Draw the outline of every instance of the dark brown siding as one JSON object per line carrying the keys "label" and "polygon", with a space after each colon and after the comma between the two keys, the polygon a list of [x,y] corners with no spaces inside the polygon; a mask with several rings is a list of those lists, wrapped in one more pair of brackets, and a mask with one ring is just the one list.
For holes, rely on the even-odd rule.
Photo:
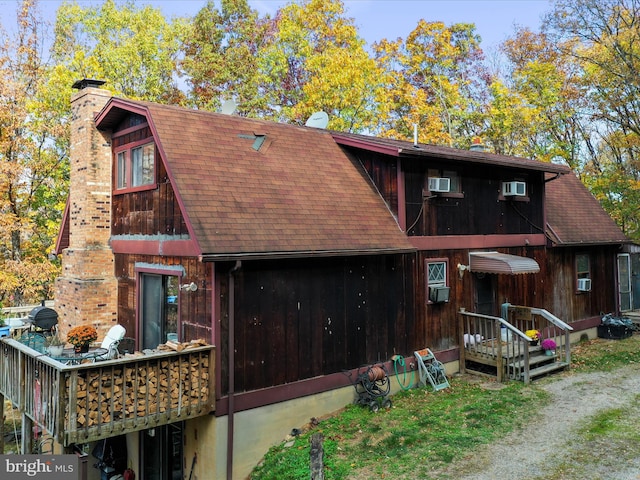
{"label": "dark brown siding", "polygon": [[[236,391],[247,391],[338,372],[382,360],[388,360],[393,354],[410,352],[422,343],[413,335],[415,329],[411,297],[412,259],[408,256],[384,256],[335,259],[287,261],[245,262],[235,276],[235,365]],[[223,359],[222,373],[223,392],[227,391],[226,378],[226,363]],[[222,315],[221,331],[228,329],[228,316]],[[222,312],[227,310],[226,299],[222,297]],[[221,345],[220,352],[224,360],[226,346]]]}
{"label": "dark brown siding", "polygon": [[[616,261],[616,254],[620,252],[617,246],[600,246],[596,247],[570,247],[549,249],[548,266],[548,273],[549,277],[546,283],[549,287],[545,294],[546,303],[550,306],[549,310],[561,318],[571,321],[597,316],[603,313],[615,313],[617,302]],[[591,292],[576,292],[575,254],[588,254],[590,259],[592,287]]]}
{"label": "dark brown siding", "polygon": [[435,162],[429,164],[405,162],[406,222],[409,235],[422,236],[451,235],[479,235],[502,234],[543,233],[543,174],[530,174],[526,180],[527,186],[527,199],[508,197],[501,197],[502,182],[511,180],[515,177],[511,171],[494,168],[483,170],[469,167],[456,171],[460,174],[461,192],[449,194],[443,193],[433,193],[429,195],[426,189],[428,176],[426,168],[445,168],[455,170],[450,166],[444,167]]}
{"label": "dark brown siding", "polygon": [[187,341],[198,338],[203,338],[208,342],[212,342],[212,330],[211,321],[212,317],[211,298],[212,294],[211,281],[212,264],[204,264],[195,258],[159,257],[144,255],[135,255],[117,254],[115,260],[116,276],[118,280],[118,314],[119,322],[127,329],[127,336],[134,337],[137,330],[136,321],[136,309],[137,301],[135,289],[136,285],[135,264],[142,264],[149,266],[156,265],[160,266],[181,265],[186,270],[181,282],[186,283],[194,282],[199,286],[195,292],[181,292],[179,300],[180,317],[183,339]]}
{"label": "dark brown siding", "polygon": [[397,163],[396,159],[380,155],[371,154],[363,155],[361,159],[359,155],[354,154],[360,161],[392,212],[397,218],[398,212],[398,199],[397,176]]}
{"label": "dark brown siding", "polygon": [[[125,193],[114,192],[113,198],[112,235],[186,235],[188,231],[165,167],[156,148],[156,174],[157,188]],[[147,138],[152,139],[149,127],[145,127],[128,134],[114,138],[113,143],[114,148]]]}

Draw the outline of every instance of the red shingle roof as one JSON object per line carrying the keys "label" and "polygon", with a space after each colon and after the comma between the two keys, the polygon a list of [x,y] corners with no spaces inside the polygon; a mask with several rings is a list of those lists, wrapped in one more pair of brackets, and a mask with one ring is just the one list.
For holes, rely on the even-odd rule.
{"label": "red shingle roof", "polygon": [[629,241],[614,221],[601,206],[597,200],[574,174],[567,174],[551,181],[546,184],[547,234],[556,245],[605,244],[628,243]]}
{"label": "red shingle roof", "polygon": [[458,163],[469,163],[480,165],[500,166],[508,168],[558,173],[569,173],[570,169],[566,166],[518,157],[496,154],[490,152],[466,150],[450,147],[426,144],[414,144],[408,141],[368,136],[342,132],[332,132],[334,139],[341,145],[357,147],[372,151],[376,151],[399,157],[408,157],[445,160]]}
{"label": "red shingle roof", "polygon": [[98,117],[101,127],[109,127],[119,116],[116,111],[144,108],[190,228],[204,256],[216,257],[294,255],[345,254],[415,250],[359,166],[349,159],[326,131],[150,103],[113,99]]}

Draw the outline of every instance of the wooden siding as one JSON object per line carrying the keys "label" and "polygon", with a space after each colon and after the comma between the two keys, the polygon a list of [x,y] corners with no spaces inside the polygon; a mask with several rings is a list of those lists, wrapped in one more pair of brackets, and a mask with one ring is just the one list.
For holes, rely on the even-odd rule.
{"label": "wooden siding", "polygon": [[196,258],[166,257],[160,257],[145,255],[135,255],[117,254],[115,260],[115,268],[118,281],[118,315],[119,321],[127,330],[127,335],[134,337],[133,332],[137,332],[136,319],[136,279],[135,264],[139,264],[165,266],[180,265],[185,269],[185,273],[181,280],[183,284],[194,282],[199,286],[195,292],[179,292],[179,302],[180,320],[183,341],[188,341],[199,338],[203,338],[208,342],[212,343],[212,310],[211,299],[212,295],[211,274],[212,264],[204,264]]}
{"label": "wooden siding", "polygon": [[[460,278],[456,265],[467,265],[469,250],[435,250],[403,255],[272,261],[244,261],[234,275],[235,392],[247,392],[333,374],[380,361],[387,361],[395,354],[410,356],[416,350],[426,347],[439,351],[456,348],[460,337],[457,315],[461,307],[471,312],[476,311],[478,274],[467,272]],[[574,250],[521,247],[500,250],[506,253],[534,258],[541,267],[540,273],[519,275],[488,275],[495,290],[494,315],[500,315],[500,304],[505,303],[543,308],[569,323],[615,310],[615,285],[613,268],[614,248],[585,249],[591,253],[593,292],[575,293]],[[198,291],[180,294],[180,318],[185,340],[203,337],[215,344],[219,353],[217,377],[219,395],[225,396],[229,390],[229,288],[231,263],[204,264],[196,258],[158,257],[139,255],[116,255],[116,272],[119,283],[119,318],[128,331],[135,331],[135,264],[182,265],[185,271],[182,283],[197,282]],[[446,260],[450,302],[432,303],[428,301],[425,266],[430,259]],[[216,272],[215,286],[211,285],[214,267]]]}
{"label": "wooden siding", "polygon": [[[527,200],[501,197],[502,181],[506,181],[514,178],[514,172],[492,168],[488,172],[476,168],[454,169],[456,167],[439,165],[435,162],[429,165],[405,162],[406,221],[409,235],[423,236],[452,235],[528,234],[543,233],[543,178],[541,174],[530,174],[527,180]],[[460,174],[461,192],[432,194],[425,198],[423,192],[427,187],[427,168],[443,168],[455,170]]]}
{"label": "wooden siding", "polygon": [[[120,194],[114,191],[112,202],[113,206],[112,223],[112,235],[142,235],[146,236],[159,235],[179,236],[188,234],[187,226],[164,164],[161,160],[157,147],[155,154],[157,188],[124,193]],[[114,148],[147,138],[151,139],[150,129],[146,127],[113,139]]]}
{"label": "wooden siding", "polygon": [[[512,169],[465,167],[440,162],[402,159],[405,187],[405,201],[407,233],[413,236],[523,234],[544,233],[543,204],[543,175],[539,172],[516,172]],[[356,155],[394,215],[398,216],[397,159],[377,154],[360,154]],[[461,192],[449,194],[433,194],[427,200],[422,196],[427,186],[428,169],[456,170],[460,174]],[[502,181],[511,181],[514,177],[527,182],[527,200],[500,198]]]}
{"label": "wooden siding", "polygon": [[[616,313],[617,303],[616,254],[620,252],[618,246],[588,246],[583,247],[569,247],[548,249],[547,266],[548,264],[545,298],[547,304],[545,308],[560,318],[570,322],[582,319],[599,316],[603,313]],[[591,292],[576,292],[576,278],[575,258],[576,254],[588,254],[590,259],[592,287]]]}
{"label": "wooden siding", "polygon": [[396,158],[391,158],[376,154],[369,154],[360,158],[360,155],[350,154],[358,158],[369,176],[391,210],[397,219],[398,213],[397,163]]}
{"label": "wooden siding", "polygon": [[[389,359],[393,354],[410,352],[423,343],[415,336],[418,331],[411,301],[413,264],[411,256],[389,256],[271,262],[245,262],[235,274],[235,388],[237,392],[253,390],[339,372],[366,364]],[[221,372],[223,393],[228,391],[227,345],[221,344],[219,350],[222,360]],[[229,326],[229,316],[222,314],[220,339],[226,339]],[[221,312],[228,312],[227,297],[222,299]],[[228,277],[222,276],[221,282],[228,282]]]}

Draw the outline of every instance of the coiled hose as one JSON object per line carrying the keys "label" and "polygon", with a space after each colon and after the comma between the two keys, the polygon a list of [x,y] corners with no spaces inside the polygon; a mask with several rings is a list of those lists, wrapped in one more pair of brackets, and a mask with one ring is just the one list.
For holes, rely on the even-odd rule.
{"label": "coiled hose", "polygon": [[[405,383],[407,375],[407,369],[404,357],[401,355],[394,355],[392,358],[397,381],[399,385],[402,390],[409,390],[412,386],[414,382],[414,377],[415,371],[411,371],[411,377],[409,380],[409,384]],[[403,368],[403,377],[401,382],[400,377],[398,370],[398,364]]]}

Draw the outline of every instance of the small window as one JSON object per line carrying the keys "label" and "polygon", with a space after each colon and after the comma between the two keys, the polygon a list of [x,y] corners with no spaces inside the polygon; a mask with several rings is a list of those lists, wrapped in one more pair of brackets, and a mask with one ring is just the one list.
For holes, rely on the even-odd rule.
{"label": "small window", "polygon": [[447,261],[437,260],[426,260],[427,287],[426,289],[427,299],[429,303],[441,303],[449,301],[449,288],[447,285]]}
{"label": "small window", "polygon": [[446,286],[446,262],[439,261],[439,262],[428,263],[428,286]]}
{"label": "small window", "polygon": [[429,183],[433,183],[433,179],[448,179],[448,193],[461,193],[461,184],[459,175],[456,171],[436,169],[429,169],[427,175],[427,183],[424,188],[429,189]]}
{"label": "small window", "polygon": [[146,143],[146,144],[124,149],[116,153],[116,181],[117,189],[124,189],[148,186],[155,183],[155,143]]}
{"label": "small window", "polygon": [[578,291],[587,291],[591,290],[590,263],[590,258],[588,254],[577,254],[576,257],[576,283]]}
{"label": "small window", "polygon": [[126,161],[126,152],[119,152],[117,155],[117,188],[122,189],[127,188]]}

